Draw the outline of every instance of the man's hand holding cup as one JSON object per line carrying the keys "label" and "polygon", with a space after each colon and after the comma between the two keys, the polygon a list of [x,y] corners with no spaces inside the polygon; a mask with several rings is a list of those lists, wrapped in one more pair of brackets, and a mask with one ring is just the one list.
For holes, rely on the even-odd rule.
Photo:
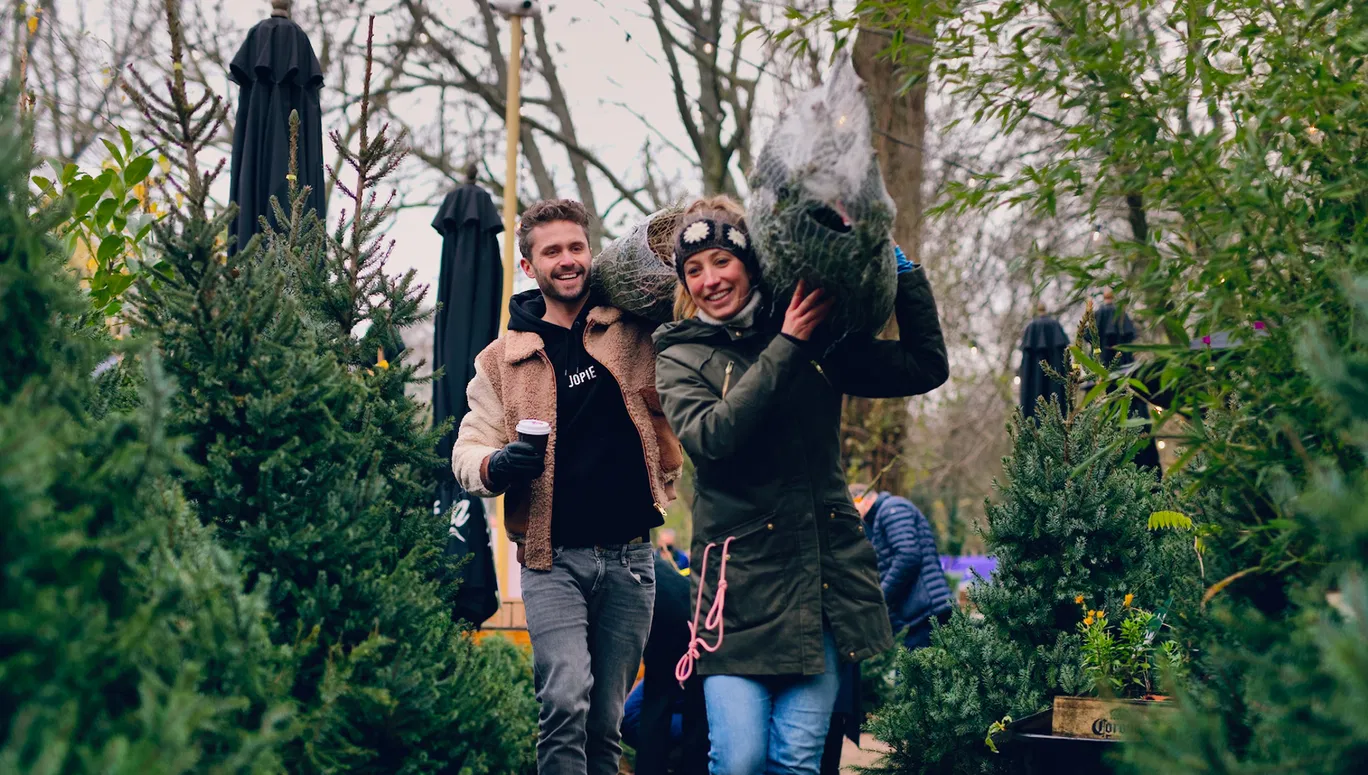
{"label": "man's hand holding cup", "polygon": [[487,466],[488,483],[493,491],[502,492],[514,486],[528,483],[542,475],[545,468],[545,454],[551,426],[542,420],[526,419],[519,422],[516,428],[518,439],[510,442],[502,449],[497,451],[490,456]]}

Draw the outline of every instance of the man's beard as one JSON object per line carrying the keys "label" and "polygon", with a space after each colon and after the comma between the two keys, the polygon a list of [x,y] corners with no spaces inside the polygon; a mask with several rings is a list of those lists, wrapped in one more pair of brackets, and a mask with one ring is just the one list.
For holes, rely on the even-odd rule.
{"label": "man's beard", "polygon": [[542,292],[544,297],[552,299],[562,303],[572,304],[585,298],[589,292],[589,285],[587,271],[579,277],[581,282],[579,292],[572,296],[565,295],[557,287],[557,282],[551,274],[545,274],[535,273],[538,286]]}

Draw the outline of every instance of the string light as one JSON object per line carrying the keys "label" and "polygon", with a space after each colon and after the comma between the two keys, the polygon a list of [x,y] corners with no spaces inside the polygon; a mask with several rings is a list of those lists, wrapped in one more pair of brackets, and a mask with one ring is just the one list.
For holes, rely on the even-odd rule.
{"label": "string light", "polygon": [[1019,376],[1015,376],[1013,380],[1013,384],[1017,386],[1019,386],[1021,382],[1021,378]]}

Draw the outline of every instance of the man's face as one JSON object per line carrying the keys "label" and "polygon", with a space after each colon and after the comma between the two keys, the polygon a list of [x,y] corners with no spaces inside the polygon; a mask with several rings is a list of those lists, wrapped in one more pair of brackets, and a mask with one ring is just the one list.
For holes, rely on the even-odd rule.
{"label": "man's face", "polygon": [[566,303],[573,303],[581,300],[589,291],[588,279],[591,261],[587,235],[582,227],[570,221],[553,221],[535,227],[530,231],[531,257],[521,259],[521,266],[527,276],[535,279],[545,297]]}
{"label": "man's face", "polygon": [[667,528],[660,531],[657,537],[659,547],[663,549],[669,549],[673,547],[676,537],[675,531]]}
{"label": "man's face", "polygon": [[865,518],[877,500],[878,493],[871,489],[858,498],[854,499],[854,504],[860,517]]}

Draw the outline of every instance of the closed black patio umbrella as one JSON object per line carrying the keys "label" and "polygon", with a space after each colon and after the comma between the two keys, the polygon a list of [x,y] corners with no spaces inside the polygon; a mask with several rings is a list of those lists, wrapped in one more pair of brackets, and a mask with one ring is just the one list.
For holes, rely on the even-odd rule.
{"label": "closed black patio umbrella", "polygon": [[[445,370],[440,379],[433,382],[433,422],[453,421],[453,427],[439,442],[438,453],[449,461],[458,426],[469,409],[465,389],[474,375],[474,357],[498,336],[502,283],[502,267],[497,236],[504,226],[489,194],[474,183],[474,169],[468,171],[466,184],[446,195],[431,225],[443,236],[435,325],[433,368]],[[487,520],[481,500],[465,494],[448,467],[439,483],[435,508],[452,518],[447,553],[457,558],[470,556],[465,564],[454,615],[478,626],[498,609],[497,581]]]}
{"label": "closed black patio umbrella", "polygon": [[290,112],[298,111],[300,119],[297,157],[299,187],[311,186],[306,206],[325,219],[323,160],[320,99],[323,73],[306,33],[289,18],[290,0],[272,0],[272,16],[254,26],[230,63],[229,76],[239,87],[232,151],[229,198],[240,210],[229,228],[232,250],[242,247],[261,229],[259,219],[262,215],[275,222],[269,199],[274,195],[288,212],[288,180],[290,145]]}
{"label": "closed black patio umbrella", "polygon": [[1134,323],[1124,311],[1116,305],[1114,294],[1110,289],[1103,294],[1103,304],[1098,307],[1095,316],[1098,337],[1100,341],[1096,343],[1100,350],[1101,364],[1111,369],[1114,359],[1119,358],[1118,368],[1126,366],[1134,361],[1134,353],[1118,351],[1117,346],[1135,343],[1137,333]]}
{"label": "closed black patio umbrella", "polygon": [[1043,307],[1037,309],[1038,315],[1026,328],[1021,342],[1022,360],[1019,374],[1020,384],[1020,403],[1024,417],[1033,417],[1036,411],[1037,398],[1055,396],[1065,412],[1065,386],[1048,376],[1040,363],[1045,362],[1058,374],[1063,374],[1065,353],[1069,340],[1062,326],[1055,318],[1047,316]]}

